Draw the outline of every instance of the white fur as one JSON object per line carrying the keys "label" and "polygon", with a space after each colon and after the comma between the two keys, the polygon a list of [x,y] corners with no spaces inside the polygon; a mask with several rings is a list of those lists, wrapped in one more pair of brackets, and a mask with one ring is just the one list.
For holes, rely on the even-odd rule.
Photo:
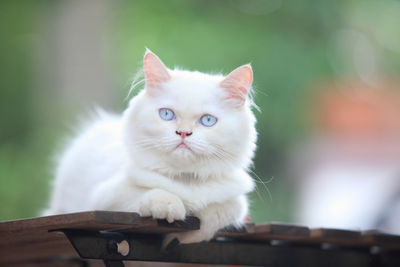
{"label": "white fur", "polygon": [[[152,216],[156,218],[164,218],[170,221],[183,219],[188,215],[198,216],[201,221],[201,230],[171,235],[166,240],[176,237],[183,243],[197,242],[211,239],[217,230],[228,225],[241,223],[248,212],[248,204],[245,195],[253,189],[253,182],[246,171],[250,164],[254,153],[256,140],[255,119],[250,109],[249,99],[239,107],[230,105],[227,100],[227,92],[219,86],[224,76],[177,70],[168,70],[170,79],[157,88],[146,88],[130,101],[130,105],[122,116],[103,115],[80,134],[67,149],[60,161],[57,171],[50,207],[46,214],[53,214],[92,210],[105,210],[137,212],[143,216]],[[198,122],[203,114],[211,114],[219,119],[213,127],[205,127]],[[170,108],[176,113],[176,120],[166,121],[161,119],[158,112],[159,108]],[[181,137],[174,132],[178,130],[193,131],[185,140],[190,149],[177,147],[181,141]]]}

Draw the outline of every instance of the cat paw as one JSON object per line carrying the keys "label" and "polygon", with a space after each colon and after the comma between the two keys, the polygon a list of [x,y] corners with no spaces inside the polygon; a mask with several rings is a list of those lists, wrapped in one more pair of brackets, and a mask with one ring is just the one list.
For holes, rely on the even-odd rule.
{"label": "cat paw", "polygon": [[212,240],[211,239],[214,237],[215,233],[213,232],[208,232],[200,230],[197,230],[193,231],[167,234],[163,241],[162,247],[165,249],[170,243],[176,239],[182,244],[195,243]]}
{"label": "cat paw", "polygon": [[139,214],[142,216],[151,216],[156,219],[166,219],[170,223],[176,220],[184,220],[186,215],[186,211],[182,201],[176,196],[168,192],[159,189],[155,189],[147,193],[141,200],[139,204]]}

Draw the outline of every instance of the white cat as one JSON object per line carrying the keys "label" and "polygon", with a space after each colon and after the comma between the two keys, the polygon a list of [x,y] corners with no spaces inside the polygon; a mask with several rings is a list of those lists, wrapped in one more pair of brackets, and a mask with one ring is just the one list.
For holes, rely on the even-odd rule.
{"label": "white cat", "polygon": [[181,243],[198,242],[211,239],[217,230],[231,224],[241,224],[248,211],[248,204],[245,194],[251,191],[255,185],[246,171],[254,154],[256,137],[255,118],[251,110],[251,101],[248,96],[251,87],[253,75],[251,65],[244,65],[236,69],[227,76],[206,74],[198,72],[167,69],[160,59],[153,53],[147,49],[144,58],[145,88],[131,100],[129,106],[122,116],[103,114],[78,136],[72,143],[61,158],[57,171],[50,207],[46,214],[54,214],[93,210],[104,210],[138,212],[142,216],[166,219],[170,222],[183,219],[188,215],[198,216],[201,221],[200,230],[170,235],[167,240],[177,237]]}

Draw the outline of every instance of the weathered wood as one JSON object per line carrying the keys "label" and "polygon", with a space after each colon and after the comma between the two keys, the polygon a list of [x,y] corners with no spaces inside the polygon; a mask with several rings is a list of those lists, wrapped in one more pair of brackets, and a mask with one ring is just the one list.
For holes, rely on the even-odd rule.
{"label": "weathered wood", "polygon": [[218,233],[218,236],[225,237],[233,238],[241,240],[249,240],[268,241],[275,240],[290,241],[303,240],[309,237],[310,231],[307,227],[288,224],[277,223],[261,224],[258,225],[250,223],[251,224],[245,224],[242,228],[234,230],[230,229],[226,229]]}
{"label": "weathered wood", "polygon": [[50,258],[61,255],[66,256],[78,256],[63,233],[52,231],[62,229],[73,229],[103,231],[108,231],[123,230],[127,232],[146,233],[158,234],[163,233],[175,232],[199,229],[199,220],[194,217],[189,217],[184,221],[178,221],[170,223],[164,220],[156,220],[149,217],[140,217],[137,213],[121,212],[99,211],[84,212],[67,214],[2,222],[0,224],[0,265],[10,264],[12,263]]}
{"label": "weathered wood", "polygon": [[0,235],[19,233],[22,231],[49,230],[62,229],[66,228],[71,229],[94,230],[114,230],[127,228],[140,230],[147,229],[151,232],[153,231],[164,231],[166,232],[198,229],[199,225],[199,219],[192,217],[188,217],[186,222],[180,222],[168,223],[164,220],[155,220],[149,217],[141,217],[138,213],[122,212],[100,211],[90,211],[84,212],[66,214],[25,219],[2,222],[0,224]]}
{"label": "weathered wood", "polygon": [[310,229],[310,241],[320,243],[339,246],[347,246],[362,247],[366,245],[360,242],[361,238],[361,232],[357,231],[345,230],[341,229],[321,228]]}
{"label": "weathered wood", "polygon": [[[94,236],[105,231],[117,231],[131,238],[128,242],[132,242],[136,254],[131,254],[128,259],[177,262],[220,263],[247,264],[252,262],[269,264],[273,266],[278,262],[291,266],[299,260],[307,263],[308,259],[304,258],[302,253],[309,255],[312,263],[313,256],[320,259],[321,263],[339,257],[337,261],[332,261],[341,265],[357,258],[355,266],[361,266],[367,261],[375,262],[377,258],[385,266],[395,266],[400,260],[400,236],[390,235],[374,231],[362,232],[337,229],[330,229],[322,228],[312,229],[302,226],[278,223],[260,224],[248,223],[239,228],[228,227],[218,233],[214,242],[207,243],[184,245],[169,251],[169,255],[160,254],[162,234],[199,229],[200,222],[197,218],[189,217],[184,221],[178,221],[171,224],[164,220],[157,220],[147,217],[140,217],[137,213],[98,211],[84,212],[4,222],[0,223],[0,266],[12,266],[29,262],[44,262],[58,258],[67,259],[71,257],[80,257],[62,232],[54,232],[60,230],[81,231],[82,235],[88,235],[89,241]],[[369,253],[372,247],[377,252],[373,255]],[[248,259],[248,255],[258,258],[252,261]],[[144,254],[137,254],[141,247]],[[87,247],[87,251],[92,253],[91,247]],[[101,254],[92,258],[101,258]],[[259,257],[257,253],[266,253]],[[380,263],[373,266],[381,266]],[[215,256],[214,260],[210,259]]]}
{"label": "weathered wood", "polygon": [[400,249],[400,236],[381,233],[376,231],[370,231],[364,232],[343,229],[321,228],[310,229],[306,227],[294,225],[274,223],[257,225],[252,223],[248,223],[241,227],[236,229],[231,227],[221,230],[216,236],[246,241],[255,241],[268,242],[276,240],[299,244],[305,244],[316,245],[327,244],[339,246],[344,246],[358,248],[363,248],[375,246],[379,246],[390,249]]}
{"label": "weathered wood", "polygon": [[361,236],[361,232],[357,231],[339,229],[323,228],[315,228],[310,230],[310,236],[313,238],[320,238],[324,239],[327,238],[331,238],[335,239],[336,238],[340,239],[359,240]]}
{"label": "weathered wood", "polygon": [[362,242],[371,246],[376,246],[384,248],[391,249],[399,250],[398,254],[399,252],[400,254],[400,236],[398,235],[392,235],[384,233],[375,230],[371,230],[363,233],[361,238]]}

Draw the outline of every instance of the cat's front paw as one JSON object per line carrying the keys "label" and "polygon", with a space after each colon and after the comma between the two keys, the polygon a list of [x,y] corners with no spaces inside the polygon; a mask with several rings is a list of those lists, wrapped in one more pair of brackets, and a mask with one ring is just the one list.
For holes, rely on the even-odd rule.
{"label": "cat's front paw", "polygon": [[192,231],[167,234],[163,241],[163,248],[165,248],[175,239],[177,239],[181,244],[196,243],[210,240],[214,237],[215,233],[211,231],[197,230]]}
{"label": "cat's front paw", "polygon": [[151,216],[156,219],[165,219],[170,223],[176,220],[184,220],[186,215],[186,211],[183,202],[176,196],[166,191],[158,189],[154,189],[147,193],[142,198],[139,203],[139,214],[142,216]]}

